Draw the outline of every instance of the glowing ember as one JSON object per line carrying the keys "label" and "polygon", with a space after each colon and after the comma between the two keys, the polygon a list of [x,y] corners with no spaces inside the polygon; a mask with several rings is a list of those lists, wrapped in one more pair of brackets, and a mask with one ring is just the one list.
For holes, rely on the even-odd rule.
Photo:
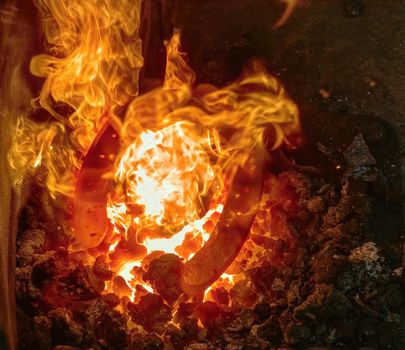
{"label": "glowing ember", "polygon": [[[203,218],[195,220],[195,221],[187,225],[180,231],[169,238],[146,238],[143,243],[146,247],[149,253],[156,251],[162,251],[166,253],[175,253],[186,259],[191,258],[193,253],[207,241],[210,235],[204,230],[204,225],[215,215],[220,215],[223,208],[223,204],[218,204],[216,210],[210,210],[205,214]],[[187,253],[187,237],[189,242],[198,237],[202,237],[198,241],[197,246],[192,246],[192,252]]]}
{"label": "glowing ember", "polygon": [[[138,74],[142,64],[140,41],[138,35],[140,20],[140,1],[123,0],[118,2],[105,0],[90,2],[38,0],[36,4],[40,12],[43,32],[49,51],[33,58],[30,67],[32,74],[46,79],[35,104],[56,119],[52,122],[37,124],[24,117],[18,120],[9,159],[20,180],[27,174],[36,174],[54,199],[73,197],[77,171],[103,125],[113,124],[122,145],[113,171],[101,174],[97,172],[91,176],[115,182],[112,189],[109,185],[74,199],[87,201],[92,211],[88,216],[111,226],[95,225],[97,230],[75,230],[76,243],[85,256],[93,258],[103,257],[114,276],[105,289],[121,296],[136,297],[135,292],[139,286],[150,292],[160,293],[152,276],[147,284],[143,278],[152,264],[166,253],[175,270],[184,263],[193,262],[206,242],[220,234],[218,227],[232,227],[229,223],[236,216],[243,223],[243,213],[237,210],[226,213],[228,191],[237,171],[247,171],[251,151],[259,149],[266,153],[277,148],[299,131],[298,109],[277,80],[268,74],[260,62],[254,61],[237,81],[220,89],[208,84],[196,86],[194,73],[180,51],[180,34],[176,31],[167,46],[167,63],[163,87],[138,97]],[[238,192],[228,196],[246,205],[245,214],[256,210],[256,203],[244,202],[242,196],[253,189],[243,182]],[[229,289],[236,281],[229,269],[214,284]],[[284,0],[287,10],[276,26],[283,25],[299,0]],[[250,225],[246,224],[246,234],[237,249],[236,255],[249,233]],[[216,270],[215,279],[227,268],[229,264]],[[229,228],[229,241],[238,236]],[[231,266],[236,273],[241,271]]]}

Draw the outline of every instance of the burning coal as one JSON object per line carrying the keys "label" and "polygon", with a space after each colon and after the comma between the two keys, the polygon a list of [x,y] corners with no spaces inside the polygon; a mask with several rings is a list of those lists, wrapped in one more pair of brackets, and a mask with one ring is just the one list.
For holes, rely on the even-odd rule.
{"label": "burning coal", "polygon": [[[196,85],[194,73],[180,51],[180,33],[176,31],[167,46],[166,74],[162,87],[138,97],[138,75],[142,66],[141,45],[138,35],[140,2],[121,1],[119,6],[108,1],[88,3],[40,1],[36,3],[40,13],[47,53],[32,57],[30,68],[33,75],[45,78],[40,95],[32,104],[54,118],[47,123],[36,123],[25,117],[19,118],[9,159],[18,180],[33,174],[47,189],[55,202],[72,204],[74,210],[72,251],[86,251],[90,260],[103,256],[115,276],[123,276],[134,293],[138,284],[151,288],[140,272],[144,265],[165,252],[176,254],[185,264],[182,274],[182,292],[194,295],[203,293],[233,262],[247,238],[261,200],[264,166],[269,153],[291,139],[299,130],[298,110],[275,77],[269,75],[259,61],[252,62],[237,81],[223,88],[205,84]],[[107,286],[106,291],[114,291],[114,285]]]}
{"label": "burning coal", "polygon": [[[201,75],[198,80],[182,50],[179,30],[166,36],[166,63],[159,57],[161,80],[149,81],[152,62],[145,28],[155,21],[141,21],[151,4],[164,7],[165,1],[144,1],[140,16],[140,2],[130,1],[36,1],[44,51],[31,59],[31,72],[36,75],[37,97],[28,113],[20,104],[29,94],[28,74],[23,70],[25,54],[36,46],[9,33],[23,33],[34,26],[20,21],[19,10],[25,19],[30,18],[22,2],[1,13],[6,40],[4,95],[6,122],[3,136],[6,140],[10,132],[8,121],[16,121],[9,158],[16,185],[29,190],[20,211],[12,199],[3,211],[8,221],[19,210],[17,234],[4,228],[2,279],[2,321],[16,314],[20,348],[167,349],[258,349],[294,347],[358,348],[363,347],[402,348],[401,311],[404,306],[400,243],[400,208],[392,197],[400,178],[392,181],[392,170],[400,173],[395,151],[397,146],[388,125],[370,116],[330,115],[323,109],[332,97],[315,108],[305,105],[305,116],[314,117],[306,126],[312,142],[298,152],[292,150],[300,131],[298,111],[278,80],[257,60],[247,65],[239,78],[220,86],[197,83],[209,71],[225,70],[211,80],[228,79],[235,65],[220,53],[244,56],[257,49],[253,43],[271,30],[266,21],[256,34],[254,13],[241,17],[241,32],[252,33],[253,38],[229,34],[229,48],[224,48],[211,62],[197,67]],[[247,7],[213,2],[201,7],[198,3],[177,2],[173,20],[185,30],[207,29],[207,23],[190,24],[184,17],[200,16],[198,9],[216,9],[203,18],[221,19],[222,9],[236,14]],[[326,18],[318,12],[301,42],[286,27],[279,36],[302,48],[317,48],[328,35],[316,29],[336,13],[337,1],[330,6],[307,5],[304,14],[326,10]],[[208,49],[239,21],[238,15],[230,26],[220,21],[209,30]],[[299,0],[284,0],[286,11],[274,28],[284,24]],[[258,2],[257,11],[274,9],[273,3]],[[286,60],[286,80],[297,73]],[[195,47],[194,35],[189,35],[190,53]],[[314,72],[290,80],[297,81],[313,76]],[[13,194],[7,182],[5,201]],[[141,43],[146,58],[142,73]],[[203,50],[192,52],[197,62]]]}

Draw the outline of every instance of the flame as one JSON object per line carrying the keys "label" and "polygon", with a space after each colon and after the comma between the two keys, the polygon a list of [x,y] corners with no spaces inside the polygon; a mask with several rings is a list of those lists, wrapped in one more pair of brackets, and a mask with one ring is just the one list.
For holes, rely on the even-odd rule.
{"label": "flame", "polygon": [[[24,177],[28,175],[32,176],[40,170],[46,169],[46,176],[41,176],[37,177],[38,183],[42,184],[53,194],[57,193],[68,196],[72,194],[74,178],[72,168],[78,167],[79,165],[75,150],[65,145],[69,142],[66,140],[65,127],[59,123],[50,123],[38,124],[26,118],[19,118],[16,123],[14,131],[12,135],[12,142],[8,157],[10,166],[14,171],[14,185],[19,186],[22,184]],[[60,162],[56,161],[56,157],[64,160]]]}
{"label": "flame", "polygon": [[138,75],[143,62],[138,34],[140,19],[140,0],[122,0],[118,1],[100,0],[93,1],[49,0],[33,0],[40,14],[42,33],[47,52],[33,57],[30,64],[30,70],[33,75],[45,79],[38,98],[32,101],[33,110],[38,111],[46,118],[53,117],[52,121],[44,124],[31,122],[26,116],[21,116],[16,124],[9,156],[10,163],[16,174],[16,183],[28,175],[38,174],[44,184],[52,196],[63,195],[72,196],[74,192],[74,171],[80,167],[82,155],[87,151],[103,121],[104,112],[108,111],[113,115],[138,94]]}
{"label": "flame", "polygon": [[[150,130],[145,130],[126,150],[119,163],[116,175],[116,180],[125,190],[125,203],[129,212],[131,206],[141,212],[130,224],[135,225],[137,233],[144,227],[157,225],[169,233],[175,232],[186,223],[194,221],[201,209],[202,196],[206,194],[215,178],[214,168],[211,164],[207,152],[203,149],[206,142],[190,122],[180,121],[155,132]],[[123,206],[122,202],[112,203],[112,205],[119,208]],[[119,221],[117,217],[110,217],[115,222]],[[129,221],[124,219],[123,226]],[[117,197],[122,198],[122,194]]]}
{"label": "flame", "polygon": [[210,235],[206,231],[204,225],[217,214],[221,215],[223,208],[223,204],[218,204],[216,208],[208,211],[203,217],[192,222],[185,226],[178,232],[168,239],[167,237],[161,238],[146,238],[143,243],[146,247],[149,254],[154,251],[162,251],[166,253],[170,253],[177,254],[181,257],[187,260],[187,259],[191,258],[193,253],[187,255],[187,251],[184,246],[187,244],[186,240],[190,240],[197,238],[199,234],[201,238],[198,242],[198,247],[193,246],[194,252],[204,244],[208,239]]}
{"label": "flame", "polygon": [[[19,182],[28,175],[37,175],[37,180],[45,186],[53,198],[73,195],[76,170],[80,167],[83,156],[89,148],[105,118],[114,118],[120,128],[121,150],[117,158],[114,174],[114,184],[106,210],[113,229],[113,235],[106,235],[104,243],[108,248],[110,268],[130,286],[134,297],[135,281],[151,291],[151,287],[141,281],[141,270],[146,259],[158,251],[177,254],[185,261],[191,258],[209,238],[221,216],[229,184],[239,166],[245,163],[251,150],[258,146],[271,150],[278,148],[299,130],[298,109],[277,79],[268,73],[259,61],[252,62],[238,80],[227,86],[220,88],[207,84],[195,85],[195,75],[180,49],[180,33],[176,31],[167,45],[167,64],[163,87],[138,97],[138,76],[142,65],[141,44],[138,35],[140,20],[140,0],[97,0],[93,1],[61,0],[33,0],[40,13],[43,37],[47,52],[32,58],[30,68],[32,74],[45,79],[38,98],[32,101],[33,109],[43,115],[47,123],[37,123],[22,115],[16,123],[9,160]],[[229,286],[236,279],[225,273],[219,283]],[[287,0],[287,18],[298,0]],[[142,248],[135,257],[127,246]],[[114,291],[113,286],[109,285],[106,291]],[[96,255],[95,248],[88,255]]]}
{"label": "flame", "polygon": [[[299,129],[298,111],[295,104],[287,97],[283,88],[276,79],[267,73],[260,62],[254,61],[238,81],[221,89],[206,85],[194,86],[195,74],[186,63],[184,55],[180,51],[180,34],[176,32],[167,46],[167,64],[164,86],[135,99],[129,106],[121,129],[122,151],[116,164],[115,179],[115,189],[111,195],[107,211],[115,233],[124,240],[134,240],[145,247],[147,256],[157,251],[176,254],[185,260],[190,259],[207,241],[220,217],[226,196],[227,184],[238,166],[245,162],[250,151],[258,144],[270,150],[279,147],[288,137]],[[233,276],[225,273],[217,285],[233,285]],[[124,262],[117,273],[132,271],[133,262]],[[271,129],[271,137],[266,135]]]}
{"label": "flame", "polygon": [[278,28],[284,25],[287,21],[291,15],[294,11],[300,0],[279,0],[284,3],[285,3],[286,7],[281,17],[279,18],[274,27],[277,28]]}

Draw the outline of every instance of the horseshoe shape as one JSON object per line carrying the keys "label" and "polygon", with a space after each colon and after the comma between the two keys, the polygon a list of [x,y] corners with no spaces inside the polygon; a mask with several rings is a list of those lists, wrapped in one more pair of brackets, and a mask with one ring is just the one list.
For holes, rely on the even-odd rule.
{"label": "horseshoe shape", "polygon": [[256,147],[249,156],[245,165],[239,167],[234,176],[226,202],[219,221],[215,230],[203,247],[184,265],[180,278],[180,286],[183,292],[188,295],[195,296],[200,295],[226,271],[236,257],[248,237],[257,212],[258,206],[261,200],[263,189],[265,154],[263,149]]}
{"label": "horseshoe shape", "polygon": [[[193,296],[199,295],[222,275],[238,254],[249,234],[261,199],[263,187],[265,150],[257,146],[251,153],[245,163],[236,170],[222,214],[215,230],[203,247],[183,266],[180,278],[181,289],[185,294]],[[74,226],[76,238],[76,247],[85,248],[93,248],[99,245],[105,237],[108,225],[106,210],[108,195],[112,187],[112,179],[108,179],[104,175],[113,170],[114,161],[120,147],[118,133],[108,121],[99,132],[87,154],[78,175],[74,204]]]}
{"label": "horseshoe shape", "polygon": [[112,187],[112,179],[106,178],[105,175],[113,171],[113,166],[120,147],[120,142],[118,133],[111,123],[107,121],[99,131],[85,157],[81,168],[78,173],[75,191],[75,195],[73,205],[74,218],[73,223],[76,240],[72,247],[75,250],[93,248],[99,245],[104,238],[109,224],[106,211],[106,207],[109,193]]}

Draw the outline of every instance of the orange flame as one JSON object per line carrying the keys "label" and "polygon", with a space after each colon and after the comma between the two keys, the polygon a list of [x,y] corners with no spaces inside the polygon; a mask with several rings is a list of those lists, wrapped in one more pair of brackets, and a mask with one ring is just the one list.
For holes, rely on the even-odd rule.
{"label": "orange flame", "polygon": [[48,53],[38,55],[32,58],[30,68],[32,74],[45,79],[39,97],[31,102],[34,110],[43,109],[42,114],[49,113],[56,121],[44,124],[30,122],[26,117],[21,117],[16,124],[9,158],[11,166],[16,172],[15,180],[20,182],[24,176],[41,172],[42,181],[54,198],[59,194],[72,196],[74,192],[74,172],[80,165],[81,155],[87,151],[103,121],[103,111],[108,110],[113,114],[138,94],[138,74],[143,62],[138,34],[140,19],[140,0],[123,0],[118,2],[106,0],[89,1],[51,0],[33,0],[41,17],[42,32]]}
{"label": "orange flame", "polygon": [[[208,84],[195,86],[195,74],[187,64],[180,50],[180,35],[177,31],[167,45],[167,60],[165,80],[163,87],[138,97],[138,74],[142,65],[141,46],[138,36],[140,7],[140,0],[108,1],[35,0],[40,13],[47,53],[33,57],[30,67],[32,74],[45,79],[39,97],[33,101],[33,109],[41,108],[55,119],[51,122],[38,124],[22,116],[17,123],[9,159],[20,180],[27,175],[39,174],[39,179],[55,199],[59,195],[72,196],[74,189],[74,173],[80,166],[83,154],[88,150],[107,112],[115,118],[119,127],[122,149],[118,156],[114,173],[115,187],[111,192],[106,214],[114,228],[114,237],[107,236],[104,243],[109,244],[111,269],[132,287],[131,280],[135,277],[133,267],[141,267],[145,254],[161,251],[177,254],[185,260],[190,259],[209,238],[219,220],[225,200],[228,183],[239,166],[245,163],[251,150],[258,146],[271,150],[280,146],[288,137],[299,129],[298,109],[276,78],[270,75],[258,61],[252,63],[239,80],[221,89]],[[122,241],[144,248],[138,256],[118,257]],[[287,16],[298,0],[287,1]],[[116,117],[126,109],[123,122]],[[232,284],[232,277],[224,275],[227,284]]]}
{"label": "orange flame", "polygon": [[300,0],[279,0],[284,3],[285,3],[286,7],[282,15],[276,23],[274,27],[277,28],[283,26],[287,21],[291,15],[294,11]]}
{"label": "orange flame", "polygon": [[[203,146],[204,142],[192,123],[188,122],[177,122],[155,132],[148,130],[142,132],[139,136],[126,150],[120,161],[116,174],[116,179],[125,189],[125,201],[128,206],[141,207],[142,215],[136,217],[137,221],[131,223],[137,225],[137,231],[146,226],[158,225],[170,233],[174,232],[187,223],[195,220],[198,216],[202,200],[201,196],[205,195],[214,179],[215,175],[207,154]],[[120,202],[112,204],[119,207],[124,203]],[[117,223],[117,218],[111,218]]]}
{"label": "orange flame", "polygon": [[[208,239],[220,217],[226,193],[225,184],[238,166],[244,163],[250,151],[258,144],[271,150],[280,146],[286,137],[299,129],[298,111],[295,104],[288,98],[278,81],[267,73],[259,62],[255,61],[238,81],[221,89],[208,85],[194,86],[195,74],[188,66],[179,50],[180,34],[176,32],[167,46],[167,67],[164,86],[135,99],[128,108],[121,132],[123,150],[117,162],[115,176],[116,187],[108,206],[108,216],[117,233],[129,241],[135,236],[138,243],[145,246],[147,254],[157,251],[177,254],[185,260],[190,259]],[[130,271],[136,262],[123,262],[119,271]],[[266,132],[270,128],[272,137],[266,137]],[[204,207],[210,201],[211,211]],[[232,278],[227,278],[228,284],[232,284]]]}

